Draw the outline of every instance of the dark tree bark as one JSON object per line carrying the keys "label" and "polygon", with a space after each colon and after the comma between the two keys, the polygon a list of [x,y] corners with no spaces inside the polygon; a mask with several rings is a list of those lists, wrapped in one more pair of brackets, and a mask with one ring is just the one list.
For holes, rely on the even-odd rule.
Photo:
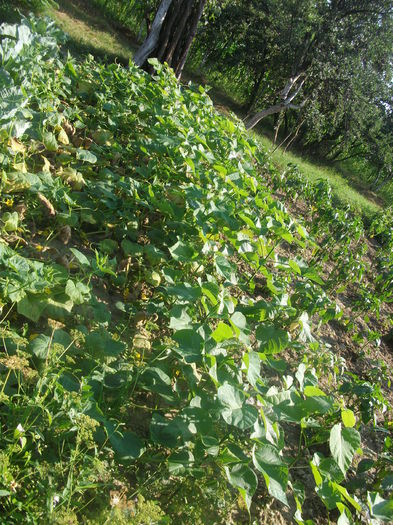
{"label": "dark tree bark", "polygon": [[253,87],[248,101],[246,107],[247,112],[251,112],[256,102],[261,84],[264,77],[265,72],[263,69],[256,78]]}
{"label": "dark tree bark", "polygon": [[198,23],[200,19],[207,0],[162,0],[157,11],[155,18],[152,24],[150,33],[135,55],[134,62],[138,65],[147,69],[147,60],[154,57],[163,62],[167,62],[173,69],[177,78],[180,78],[193,40],[196,34]]}

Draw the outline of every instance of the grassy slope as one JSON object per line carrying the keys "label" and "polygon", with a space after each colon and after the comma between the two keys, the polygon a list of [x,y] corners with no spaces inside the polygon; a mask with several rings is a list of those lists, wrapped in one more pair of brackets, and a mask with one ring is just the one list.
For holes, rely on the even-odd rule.
{"label": "grassy slope", "polygon": [[[121,34],[118,30],[108,23],[96,7],[92,10],[87,8],[88,3],[84,0],[59,0],[59,9],[52,9],[50,13],[64,31],[70,35],[70,47],[78,52],[89,52],[99,56],[127,63],[136,47],[136,43],[130,35]],[[285,151],[281,148],[275,149],[271,140],[266,135],[255,131],[254,136],[271,155],[273,162],[280,168],[286,167],[288,163],[294,163],[309,180],[326,179],[330,184],[334,194],[340,203],[349,204],[365,218],[369,218],[381,209],[381,204],[379,199],[364,188],[357,189],[354,184],[349,183],[335,168],[322,165],[306,159],[294,153]],[[210,93],[213,100],[222,109],[229,107],[241,116],[238,105],[214,87]]]}
{"label": "grassy slope", "polygon": [[136,47],[129,35],[122,34],[114,29],[105,19],[96,8],[93,9],[86,6],[87,3],[80,0],[58,0],[59,9],[50,9],[49,14],[54,18],[57,23],[70,37],[68,48],[79,53],[84,53],[88,52],[101,57],[105,57],[110,60],[115,60],[127,64]]}
{"label": "grassy slope", "polygon": [[263,146],[266,150],[271,152],[271,157],[274,163],[280,168],[285,168],[289,162],[297,165],[302,173],[311,181],[315,181],[318,179],[324,179],[328,181],[332,188],[333,193],[342,204],[349,204],[366,218],[370,217],[381,209],[381,205],[375,196],[370,195],[370,198],[356,189],[337,171],[332,167],[324,165],[319,165],[292,152],[285,151],[281,148],[275,149],[275,146],[269,138],[263,135],[255,133],[255,137]]}

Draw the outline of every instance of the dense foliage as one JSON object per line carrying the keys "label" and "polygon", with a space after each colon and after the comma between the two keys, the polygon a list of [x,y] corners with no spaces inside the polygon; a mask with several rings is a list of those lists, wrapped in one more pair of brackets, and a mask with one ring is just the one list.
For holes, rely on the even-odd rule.
{"label": "dense foliage", "polygon": [[[361,163],[357,175],[367,183],[376,182],[379,188],[392,181],[393,138],[391,105],[392,93],[393,10],[390,0],[356,0],[314,1],[250,0],[220,1],[210,0],[205,9],[204,19],[195,41],[190,65],[237,96],[251,116],[261,111],[263,118],[273,113],[275,129],[283,131],[282,139],[294,139],[310,152],[335,161],[358,159]],[[141,37],[149,28],[159,1],[133,2],[118,0],[93,0],[114,19],[129,27]],[[255,121],[248,119],[247,125],[255,125]]]}
{"label": "dense foliage", "polygon": [[[317,334],[317,328],[335,320],[352,329],[331,294],[361,280],[366,273],[363,225],[347,210],[336,210],[326,185],[307,185],[295,168],[282,175],[268,165],[264,154],[247,136],[242,124],[218,115],[203,88],[179,86],[172,72],[154,60],[153,78],[136,68],[60,57],[58,50],[60,35],[48,20],[32,19],[17,25],[2,25],[0,49],[0,143],[1,177],[0,298],[2,311],[0,349],[0,503],[2,523],[229,523],[234,509],[240,512],[235,523],[247,522],[271,497],[289,508],[297,524],[313,524],[307,502],[311,499],[300,472],[307,472],[322,503],[319,512],[339,519],[339,524],[393,519],[391,423],[383,417],[388,405],[382,391],[388,379],[376,365],[372,383],[357,376]],[[359,314],[378,312],[382,303],[392,299],[392,261],[390,252],[381,248],[382,277],[376,284],[379,296],[364,285],[358,306]],[[311,235],[272,194],[272,189],[282,190],[284,183],[294,201],[300,194],[314,201]],[[364,434],[377,428],[384,438],[378,457],[359,459]],[[371,331],[355,335],[360,344],[373,344],[382,335]],[[372,228],[376,236],[384,234],[383,217],[377,217]],[[329,275],[323,273],[327,259],[336,261]],[[243,504],[230,496],[236,489]],[[391,235],[382,241],[391,246]]]}
{"label": "dense foliage", "polygon": [[266,2],[239,0],[215,9],[215,17],[201,30],[197,45],[204,67],[211,65],[212,69],[226,70],[246,99],[249,109],[267,108],[282,100],[282,91],[290,78],[299,78],[291,93],[300,88],[286,116],[288,129],[297,127],[301,122],[301,141],[331,158],[359,157],[367,160],[374,169],[372,175],[390,179],[392,175],[391,157],[393,145],[391,123],[391,69],[393,12],[391,2],[386,0],[362,1],[343,0],[314,2],[309,0],[291,1],[270,0]]}

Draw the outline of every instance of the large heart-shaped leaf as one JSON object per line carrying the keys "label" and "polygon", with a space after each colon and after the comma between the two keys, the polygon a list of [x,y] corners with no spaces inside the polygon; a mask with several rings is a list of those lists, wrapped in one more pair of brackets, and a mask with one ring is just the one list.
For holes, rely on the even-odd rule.
{"label": "large heart-shaped leaf", "polygon": [[143,453],[144,449],[143,441],[135,434],[133,432],[127,431],[123,433],[115,430],[114,426],[110,421],[105,424],[108,433],[108,437],[117,458],[121,463],[126,463],[136,459]]}
{"label": "large heart-shaped leaf", "polygon": [[226,422],[241,429],[246,429],[253,426],[258,416],[258,413],[255,407],[244,403],[245,399],[244,393],[228,383],[224,383],[218,390],[218,399],[224,407],[221,411],[221,415]]}
{"label": "large heart-shaped leaf", "polygon": [[356,429],[342,427],[341,423],[337,423],[331,430],[329,443],[331,452],[333,457],[339,466],[344,475],[345,474],[351,463],[356,450],[360,447],[360,434]]}
{"label": "large heart-shaped leaf", "polygon": [[203,339],[195,330],[191,329],[184,329],[176,331],[172,338],[180,345],[176,348],[176,352],[182,356],[184,360],[188,363],[192,363],[197,362],[201,360]]}
{"label": "large heart-shaped leaf", "polygon": [[386,500],[381,497],[378,493],[368,493],[368,502],[372,517],[381,520],[391,522],[393,519],[393,499]]}
{"label": "large heart-shaped leaf", "polygon": [[288,469],[277,449],[272,445],[266,444],[264,445],[258,445],[254,446],[253,455],[253,462],[256,468],[263,474],[269,494],[286,505],[288,505],[288,501],[285,493],[286,491],[288,480]]}
{"label": "large heart-shaped leaf", "polygon": [[260,351],[269,354],[275,354],[285,349],[289,342],[289,335],[287,331],[281,329],[276,327],[272,324],[261,324],[257,329],[255,334],[257,339],[260,343]]}
{"label": "large heart-shaped leaf", "polygon": [[175,452],[169,456],[168,461],[168,469],[170,474],[175,475],[183,474],[185,472],[193,465],[194,461],[194,456],[190,451],[186,450],[182,450],[178,452]]}
{"label": "large heart-shaped leaf", "polygon": [[158,413],[154,413],[150,423],[150,429],[151,439],[155,442],[169,448],[175,448],[181,435],[181,433],[177,423],[175,420],[168,419]]}
{"label": "large heart-shaped leaf", "polygon": [[225,467],[225,470],[228,480],[232,486],[238,489],[242,497],[246,504],[248,511],[250,508],[253,494],[254,494],[257,487],[258,481],[257,477],[254,471],[245,464],[237,464],[232,467]]}

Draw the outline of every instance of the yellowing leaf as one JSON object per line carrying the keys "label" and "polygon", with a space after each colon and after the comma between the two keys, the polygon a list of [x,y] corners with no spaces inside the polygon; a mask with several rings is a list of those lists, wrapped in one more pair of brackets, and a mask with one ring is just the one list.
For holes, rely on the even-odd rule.
{"label": "yellowing leaf", "polygon": [[308,397],[313,397],[326,396],[326,394],[320,389],[318,387],[309,385],[310,386],[305,386],[304,390],[304,394]]}
{"label": "yellowing leaf", "polygon": [[17,139],[13,138],[11,138],[9,142],[11,147],[12,151],[17,152],[23,153],[26,151],[26,147]]}
{"label": "yellowing leaf", "polygon": [[354,427],[356,423],[356,418],[352,410],[348,409],[345,409],[341,411],[341,416],[344,426],[348,428]]}
{"label": "yellowing leaf", "polygon": [[25,162],[21,162],[19,163],[14,163],[13,168],[14,166],[15,171],[21,172],[23,173],[27,173],[27,169],[26,164]]}
{"label": "yellowing leaf", "polygon": [[57,139],[61,144],[68,145],[69,143],[69,139],[67,134],[64,129],[61,129],[58,135]]}
{"label": "yellowing leaf", "polygon": [[43,162],[44,160],[44,165],[42,169],[43,172],[49,173],[50,171],[51,165],[48,159],[44,156],[42,156]]}

